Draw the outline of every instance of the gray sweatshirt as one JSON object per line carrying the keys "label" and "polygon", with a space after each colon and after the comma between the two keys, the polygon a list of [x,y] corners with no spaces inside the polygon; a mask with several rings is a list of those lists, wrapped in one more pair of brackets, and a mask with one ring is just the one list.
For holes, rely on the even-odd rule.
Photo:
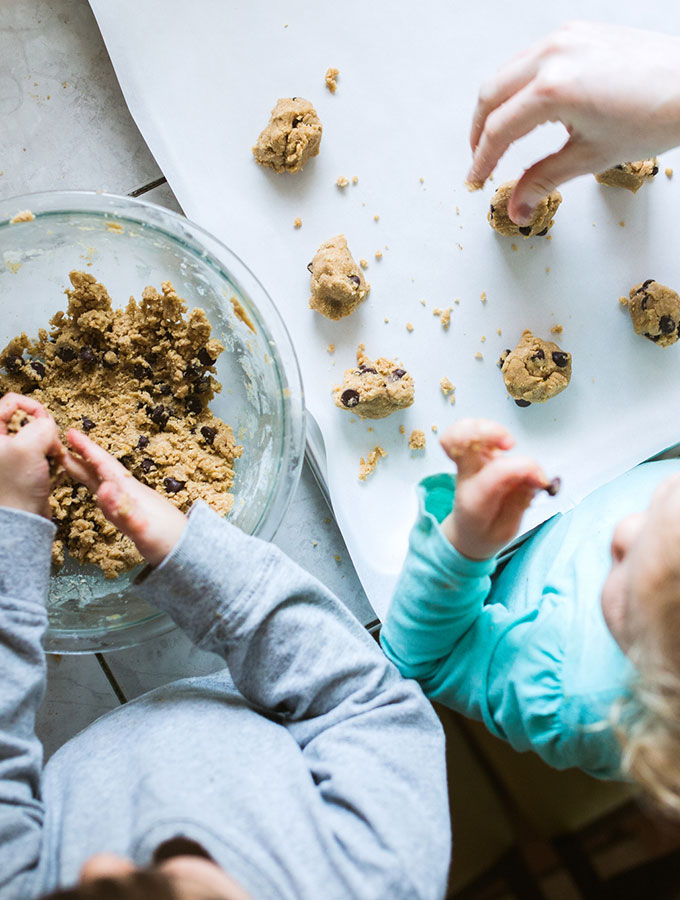
{"label": "gray sweatshirt", "polygon": [[35,715],[44,691],[45,661],[41,643],[46,624],[45,607],[54,525],[41,517],[0,507],[0,898],[28,899],[75,882],[82,863],[96,852],[113,852],[147,865],[157,845],[170,838],[183,835],[197,842],[257,900],[319,900],[440,898],[444,895],[450,846],[443,736],[436,718],[416,682],[403,680],[362,627],[332,594],[272,545],[247,536],[198,502],[175,549],[138,587],[148,600],[167,612],[199,647],[220,654],[228,667],[215,675],[184,680],[156,690],[104,716],[63,746],[42,770],[42,748],[34,732]]}

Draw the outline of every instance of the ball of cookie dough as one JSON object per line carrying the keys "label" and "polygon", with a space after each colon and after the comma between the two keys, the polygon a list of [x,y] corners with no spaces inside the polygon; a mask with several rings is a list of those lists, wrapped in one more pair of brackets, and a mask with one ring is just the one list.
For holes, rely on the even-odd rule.
{"label": "ball of cookie dough", "polygon": [[311,294],[309,306],[330,319],[337,320],[350,315],[361,301],[366,297],[370,290],[370,285],[365,281],[362,271],[351,256],[345,237],[341,234],[334,237],[323,243],[308,266],[311,276]]}
{"label": "ball of cookie dough", "polygon": [[364,354],[364,345],[360,343],[357,353],[357,368],[345,370],[343,384],[334,386],[333,393],[336,406],[357,414],[362,418],[378,419],[383,418],[398,410],[411,406],[414,401],[414,381],[411,375],[392,360],[381,358],[372,361]]}
{"label": "ball of cookie dough", "polygon": [[509,218],[508,211],[508,203],[517,181],[513,180],[499,186],[491,200],[487,218],[492,228],[504,236],[516,236],[521,234],[525,237],[538,236],[544,236],[553,224],[553,218],[562,200],[562,195],[558,190],[553,191],[541,200],[535,208],[530,223],[524,226],[518,225]]}
{"label": "ball of cookie dough", "polygon": [[278,173],[282,172],[295,173],[300,171],[309,159],[318,154],[322,135],[322,125],[312,104],[306,99],[296,97],[279,99],[271,114],[269,122],[258,138],[256,145],[252,148],[256,161],[260,164],[271,168]]}
{"label": "ball of cookie dough", "polygon": [[660,346],[666,347],[678,341],[680,334],[680,297],[674,290],[657,282],[653,279],[648,279],[644,283],[636,285],[630,290],[628,306],[635,332],[643,336]]}
{"label": "ball of cookie dough", "polygon": [[626,188],[634,193],[648,180],[652,179],[658,172],[658,162],[656,158],[632,162],[622,163],[595,175],[598,183],[614,187]]}
{"label": "ball of cookie dough", "polygon": [[518,405],[524,407],[549,400],[567,387],[571,376],[571,354],[563,350],[554,342],[544,340],[536,336],[529,330],[525,330],[515,350],[505,350],[498,362],[508,392]]}

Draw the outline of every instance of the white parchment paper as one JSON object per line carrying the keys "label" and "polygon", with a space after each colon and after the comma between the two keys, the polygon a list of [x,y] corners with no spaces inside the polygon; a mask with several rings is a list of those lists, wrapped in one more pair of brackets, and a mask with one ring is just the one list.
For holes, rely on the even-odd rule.
{"label": "white parchment paper", "polygon": [[[528,527],[569,505],[628,467],[680,440],[680,344],[664,351],[634,334],[628,315],[617,301],[633,284],[651,277],[679,289],[677,214],[680,153],[664,154],[657,179],[637,194],[600,187],[590,175],[566,185],[551,239],[501,239],[487,225],[486,212],[493,184],[473,195],[462,186],[469,163],[468,130],[479,86],[509,56],[569,18],[580,16],[675,32],[680,29],[680,7],[672,2],[654,4],[655,20],[650,22],[650,7],[602,0],[455,3],[443,0],[312,3],[307,0],[224,2],[220,0],[90,0],[131,112],[188,217],[215,233],[254,270],[280,308],[299,354],[308,406],[320,425],[326,445],[331,498],[352,558],[376,612],[383,617],[404,555],[415,508],[414,485],[420,477],[449,467],[437,437],[456,416],[490,416],[514,431],[518,450],[536,455],[550,475],[561,475],[564,489],[556,499],[540,496],[523,523]],[[571,387],[549,403],[520,410],[506,395],[496,361],[502,349],[515,345],[525,327],[546,338],[557,322],[565,330],[555,339],[574,355]],[[353,363],[360,340],[369,354],[396,357],[415,375],[416,401],[411,409],[371,424],[334,407],[330,389]],[[300,95],[314,102],[324,127],[321,153],[300,175],[277,175],[256,165],[250,151],[277,98]],[[333,323],[308,309],[309,275],[306,268],[320,242],[343,231],[355,258],[369,259],[370,296],[350,318]],[[547,126],[517,144],[500,163],[494,184],[512,177],[565,138],[561,126]],[[359,458],[378,444],[388,453],[366,484],[357,480]],[[407,434],[416,427],[426,430],[429,445],[423,454],[408,451]],[[452,407],[438,388],[443,375],[456,384],[456,404]],[[335,96],[323,84],[328,66],[341,69]],[[444,332],[432,309],[453,307],[450,330]],[[360,180],[340,191],[334,184],[339,175]],[[666,166],[678,168],[674,181],[663,174]]]}

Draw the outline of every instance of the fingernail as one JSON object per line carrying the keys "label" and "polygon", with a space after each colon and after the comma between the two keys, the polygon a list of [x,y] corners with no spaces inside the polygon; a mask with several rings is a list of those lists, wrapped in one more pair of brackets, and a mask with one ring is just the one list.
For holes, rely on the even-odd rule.
{"label": "fingernail", "polygon": [[525,225],[529,224],[533,214],[533,207],[526,203],[522,203],[517,207],[516,224]]}

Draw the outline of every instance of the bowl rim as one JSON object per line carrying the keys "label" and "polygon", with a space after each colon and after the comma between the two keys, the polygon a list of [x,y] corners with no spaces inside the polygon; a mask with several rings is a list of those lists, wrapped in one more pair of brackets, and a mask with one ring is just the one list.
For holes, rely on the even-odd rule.
{"label": "bowl rim", "polygon": [[[127,220],[143,227],[154,227],[175,241],[180,241],[200,259],[218,270],[224,270],[239,291],[253,307],[258,322],[278,359],[278,369],[285,379],[282,395],[284,427],[281,439],[281,454],[276,481],[266,506],[251,534],[265,540],[273,539],[290,505],[298,483],[304,459],[306,426],[305,419],[304,389],[297,354],[289,331],[272,297],[247,264],[216,236],[185,216],[158,204],[136,197],[103,191],[81,190],[54,190],[22,194],[0,200],[0,236],[5,227],[17,228],[31,225],[33,220],[10,223],[19,210],[29,209],[36,219],[58,214],[98,215],[120,221]],[[139,622],[104,628],[100,626],[78,632],[48,626],[44,642],[47,653],[78,654],[126,649],[167,633],[177,626],[166,614],[159,610]],[[145,220],[144,213],[153,217],[153,221]]]}

